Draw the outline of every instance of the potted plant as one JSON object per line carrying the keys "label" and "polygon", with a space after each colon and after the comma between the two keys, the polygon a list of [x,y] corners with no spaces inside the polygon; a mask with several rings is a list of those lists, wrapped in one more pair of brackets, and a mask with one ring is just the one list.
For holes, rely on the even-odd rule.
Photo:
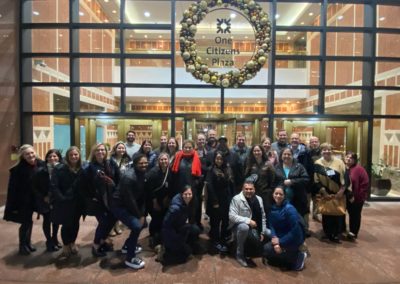
{"label": "potted plant", "polygon": [[391,180],[387,178],[383,178],[383,174],[385,170],[389,167],[383,160],[380,160],[379,163],[373,163],[371,168],[372,172],[370,173],[372,174],[371,179],[371,186],[372,194],[379,196],[386,196],[390,190],[392,185]]}

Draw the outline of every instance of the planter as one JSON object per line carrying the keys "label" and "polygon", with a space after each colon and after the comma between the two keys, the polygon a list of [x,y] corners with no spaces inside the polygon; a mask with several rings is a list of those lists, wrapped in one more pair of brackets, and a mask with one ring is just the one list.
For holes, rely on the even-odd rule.
{"label": "planter", "polygon": [[372,179],[371,184],[372,190],[372,194],[379,196],[386,196],[390,190],[392,185],[391,180],[389,179],[381,179],[377,178],[379,179]]}

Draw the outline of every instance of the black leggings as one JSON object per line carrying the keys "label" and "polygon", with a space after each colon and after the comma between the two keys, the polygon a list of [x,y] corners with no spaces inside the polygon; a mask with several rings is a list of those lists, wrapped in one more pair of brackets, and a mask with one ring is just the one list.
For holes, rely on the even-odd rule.
{"label": "black leggings", "polygon": [[49,242],[54,242],[54,244],[57,244],[58,243],[57,236],[59,228],[59,225],[57,224],[52,223],[50,219],[50,212],[43,214],[43,221],[42,226],[43,232],[46,238],[46,241]]}

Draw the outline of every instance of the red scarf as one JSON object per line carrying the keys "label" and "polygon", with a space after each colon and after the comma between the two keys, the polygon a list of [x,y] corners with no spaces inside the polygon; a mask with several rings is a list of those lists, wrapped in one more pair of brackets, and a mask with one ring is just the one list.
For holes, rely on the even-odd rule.
{"label": "red scarf", "polygon": [[193,158],[191,170],[192,170],[192,175],[197,177],[201,176],[201,163],[198,155],[196,151],[192,150],[189,154],[187,154],[182,151],[180,151],[176,153],[172,168],[172,172],[177,173],[179,170],[179,166],[182,159],[183,158]]}

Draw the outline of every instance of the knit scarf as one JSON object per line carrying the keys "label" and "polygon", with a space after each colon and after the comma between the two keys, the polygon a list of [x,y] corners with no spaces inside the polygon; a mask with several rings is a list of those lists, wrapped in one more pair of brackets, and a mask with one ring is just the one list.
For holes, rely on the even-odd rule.
{"label": "knit scarf", "polygon": [[189,153],[185,153],[182,151],[177,152],[172,166],[172,172],[176,174],[179,170],[179,166],[182,159],[183,158],[193,158],[192,161],[192,175],[197,177],[201,176],[201,163],[198,155],[196,151],[193,150]]}

